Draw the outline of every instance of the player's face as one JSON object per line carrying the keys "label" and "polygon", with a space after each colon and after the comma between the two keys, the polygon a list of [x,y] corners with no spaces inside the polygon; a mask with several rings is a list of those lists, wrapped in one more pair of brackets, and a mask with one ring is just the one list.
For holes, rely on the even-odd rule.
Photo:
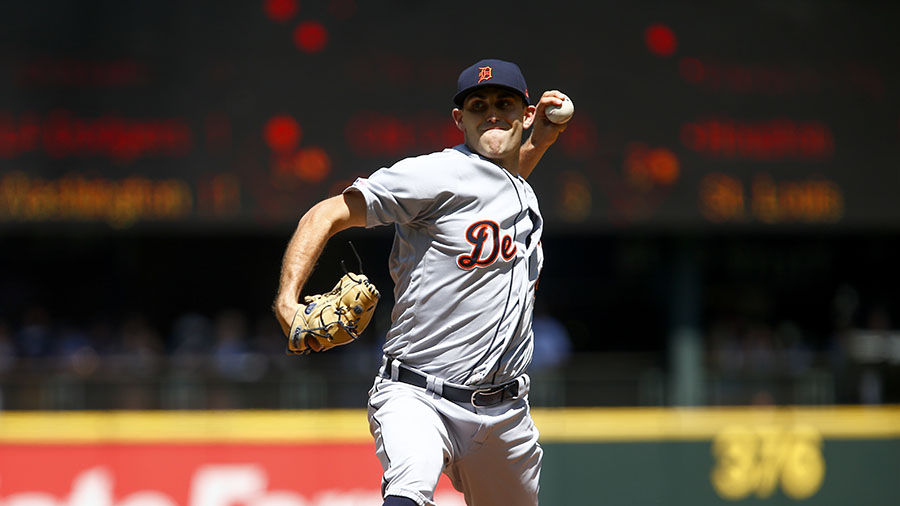
{"label": "player's face", "polygon": [[534,107],[526,105],[520,96],[505,89],[487,87],[476,90],[467,96],[461,109],[453,109],[453,116],[459,129],[464,132],[466,143],[470,149],[491,160],[499,161],[501,165],[511,168],[506,162],[517,161],[522,139],[523,131],[530,126],[534,116]]}

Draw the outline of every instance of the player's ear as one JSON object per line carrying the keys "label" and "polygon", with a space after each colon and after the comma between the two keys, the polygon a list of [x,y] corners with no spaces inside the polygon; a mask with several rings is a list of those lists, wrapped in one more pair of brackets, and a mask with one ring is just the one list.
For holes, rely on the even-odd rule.
{"label": "player's ear", "polygon": [[532,105],[528,105],[525,109],[525,115],[523,121],[523,128],[526,129],[530,128],[534,121],[536,111],[536,107]]}
{"label": "player's ear", "polygon": [[455,107],[452,111],[452,116],[455,123],[457,127],[460,131],[465,131],[462,121],[462,111]]}

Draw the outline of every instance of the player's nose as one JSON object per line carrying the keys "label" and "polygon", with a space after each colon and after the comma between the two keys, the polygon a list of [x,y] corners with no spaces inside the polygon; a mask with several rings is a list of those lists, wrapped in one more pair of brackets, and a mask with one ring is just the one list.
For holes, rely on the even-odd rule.
{"label": "player's nose", "polygon": [[488,121],[495,123],[501,122],[504,119],[499,109],[494,106],[490,106],[488,110],[487,115]]}

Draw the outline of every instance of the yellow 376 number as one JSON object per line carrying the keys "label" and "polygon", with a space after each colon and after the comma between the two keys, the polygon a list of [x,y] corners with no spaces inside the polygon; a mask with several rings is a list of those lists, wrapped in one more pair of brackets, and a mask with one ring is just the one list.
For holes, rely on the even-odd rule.
{"label": "yellow 376 number", "polygon": [[776,426],[759,426],[751,428],[742,426],[732,426],[724,429],[715,437],[712,450],[717,463],[711,473],[711,483],[720,497],[731,500],[739,500],[753,493],[760,498],[766,498],[772,495],[779,483],[785,495],[794,499],[805,499],[815,494],[821,487],[825,473],[825,462],[822,452],[822,436],[813,427],[797,426],[788,428]]}

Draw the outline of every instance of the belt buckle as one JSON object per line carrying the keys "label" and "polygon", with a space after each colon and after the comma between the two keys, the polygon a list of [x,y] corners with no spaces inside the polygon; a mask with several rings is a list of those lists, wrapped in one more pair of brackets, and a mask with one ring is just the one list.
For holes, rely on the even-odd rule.
{"label": "belt buckle", "polygon": [[475,400],[477,395],[481,394],[482,395],[488,395],[495,394],[504,390],[503,388],[498,388],[493,390],[488,389],[484,389],[474,390],[471,396],[470,403],[475,407],[487,407],[490,405],[480,405],[476,404]]}

